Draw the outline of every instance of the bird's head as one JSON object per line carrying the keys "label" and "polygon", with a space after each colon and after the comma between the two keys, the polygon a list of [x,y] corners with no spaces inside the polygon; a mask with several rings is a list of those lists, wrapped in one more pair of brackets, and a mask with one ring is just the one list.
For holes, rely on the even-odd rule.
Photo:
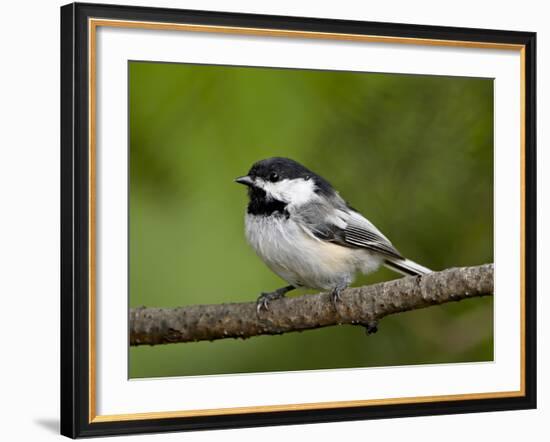
{"label": "bird's head", "polygon": [[251,201],[256,200],[277,201],[289,205],[299,206],[316,199],[321,195],[332,195],[334,191],[330,183],[301,164],[289,158],[274,157],[255,162],[246,176],[235,178],[235,182],[248,186]]}

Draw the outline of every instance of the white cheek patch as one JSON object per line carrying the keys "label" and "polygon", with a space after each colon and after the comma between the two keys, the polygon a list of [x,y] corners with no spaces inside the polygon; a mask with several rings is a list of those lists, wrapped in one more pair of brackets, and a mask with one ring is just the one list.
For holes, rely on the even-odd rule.
{"label": "white cheek patch", "polygon": [[309,202],[317,198],[317,194],[315,192],[315,185],[313,180],[306,180],[302,178],[292,179],[293,180],[286,179],[276,182],[271,182],[257,179],[256,184],[264,190],[269,197],[293,205],[300,205]]}

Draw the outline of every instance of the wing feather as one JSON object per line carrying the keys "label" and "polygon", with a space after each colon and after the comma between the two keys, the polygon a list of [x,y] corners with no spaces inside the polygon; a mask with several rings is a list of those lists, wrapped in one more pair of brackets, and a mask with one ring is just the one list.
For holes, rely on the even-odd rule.
{"label": "wing feather", "polygon": [[344,204],[334,211],[334,204],[316,202],[300,209],[299,213],[292,214],[300,218],[301,223],[312,235],[321,240],[333,242],[346,247],[355,248],[365,248],[393,258],[403,258],[401,254],[383,234],[369,221],[358,212]]}

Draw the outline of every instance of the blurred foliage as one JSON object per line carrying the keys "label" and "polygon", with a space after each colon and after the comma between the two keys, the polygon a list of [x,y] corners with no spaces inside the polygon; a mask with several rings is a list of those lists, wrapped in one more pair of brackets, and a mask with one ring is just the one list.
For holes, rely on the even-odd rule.
{"label": "blurred foliage", "polygon": [[[352,205],[374,222],[404,255],[434,269],[481,264],[493,261],[493,82],[489,79],[135,62],[129,64],[130,154],[130,306],[168,307],[193,304],[253,301],[261,293],[285,285],[256,256],[244,238],[243,219],[247,201],[245,188],[233,183],[234,177],[245,174],[253,162],[271,156],[289,156],[327,178]],[[485,297],[396,315],[381,320],[378,334],[367,337],[362,327],[342,326],[278,336],[130,348],[130,377],[190,375],[480,361],[493,359],[493,300]],[[384,268],[373,275],[359,277],[356,286],[400,277]],[[307,293],[301,289],[290,296]]]}

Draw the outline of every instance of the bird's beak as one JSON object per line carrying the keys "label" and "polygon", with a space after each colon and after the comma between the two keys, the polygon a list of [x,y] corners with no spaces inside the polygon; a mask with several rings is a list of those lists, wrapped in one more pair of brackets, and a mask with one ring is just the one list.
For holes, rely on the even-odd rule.
{"label": "bird's beak", "polygon": [[243,176],[236,178],[234,181],[237,183],[245,185],[250,187],[254,185],[254,183],[253,179],[249,176]]}

